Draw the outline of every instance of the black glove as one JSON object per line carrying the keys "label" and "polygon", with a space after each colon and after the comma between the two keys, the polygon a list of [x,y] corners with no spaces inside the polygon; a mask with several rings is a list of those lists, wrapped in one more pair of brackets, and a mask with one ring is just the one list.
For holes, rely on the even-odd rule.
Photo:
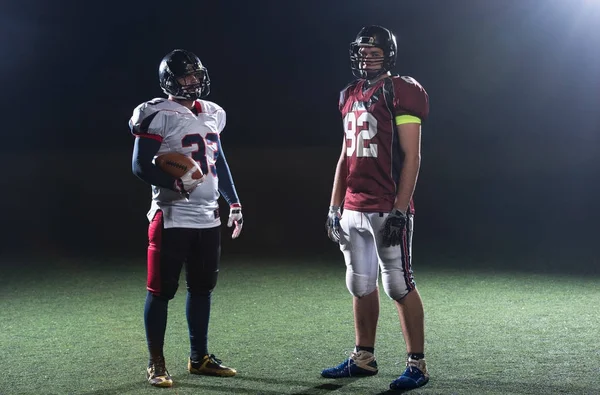
{"label": "black glove", "polygon": [[401,243],[407,220],[407,217],[405,213],[397,209],[393,209],[388,215],[384,222],[382,227],[380,231],[381,234],[383,247],[389,247],[398,245]]}

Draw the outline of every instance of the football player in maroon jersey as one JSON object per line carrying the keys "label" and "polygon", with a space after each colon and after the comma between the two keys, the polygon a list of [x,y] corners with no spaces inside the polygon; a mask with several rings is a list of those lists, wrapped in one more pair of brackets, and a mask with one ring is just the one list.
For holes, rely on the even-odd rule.
{"label": "football player in maroon jersey", "polygon": [[345,133],[341,154],[336,169],[327,221],[328,236],[340,246],[347,267],[346,284],[352,296],[355,328],[355,347],[349,358],[337,366],[322,371],[322,377],[333,378],[375,375],[378,371],[374,351],[379,308],[378,276],[380,269],[385,292],[394,302],[397,308],[407,351],[406,370],[389,385],[392,390],[407,390],[425,385],[429,379],[424,356],[424,316],[422,302],[413,277],[411,253],[414,208],[412,198],[420,168],[421,122],[428,116],[429,108],[428,94],[413,77],[392,75],[390,70],[394,67],[397,55],[396,37],[387,29],[379,26],[369,26],[362,29],[350,46],[351,71],[358,78],[341,91],[339,103]]}

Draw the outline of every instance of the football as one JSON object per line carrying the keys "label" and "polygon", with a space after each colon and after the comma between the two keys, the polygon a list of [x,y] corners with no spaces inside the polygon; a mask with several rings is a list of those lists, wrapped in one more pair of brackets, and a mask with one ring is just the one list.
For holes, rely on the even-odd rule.
{"label": "football", "polygon": [[167,173],[176,178],[180,178],[192,168],[196,168],[196,171],[192,175],[192,179],[199,179],[204,175],[198,163],[190,157],[180,153],[173,152],[160,155],[156,157],[155,162],[157,166]]}

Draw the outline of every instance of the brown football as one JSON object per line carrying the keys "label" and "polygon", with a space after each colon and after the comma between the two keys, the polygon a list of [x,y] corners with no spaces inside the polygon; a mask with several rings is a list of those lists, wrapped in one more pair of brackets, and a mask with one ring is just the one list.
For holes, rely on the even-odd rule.
{"label": "brown football", "polygon": [[198,163],[191,158],[183,154],[175,152],[171,152],[156,157],[155,162],[157,166],[167,173],[176,178],[180,178],[192,168],[196,168],[196,171],[192,175],[192,179],[200,179],[203,175],[202,171]]}

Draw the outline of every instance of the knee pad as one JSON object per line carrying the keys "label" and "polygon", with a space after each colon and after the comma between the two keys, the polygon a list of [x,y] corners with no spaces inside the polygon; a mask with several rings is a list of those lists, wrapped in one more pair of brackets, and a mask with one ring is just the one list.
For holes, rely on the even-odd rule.
{"label": "knee pad", "polygon": [[385,291],[389,298],[393,300],[398,301],[405,297],[411,290],[401,286],[396,286],[389,288],[385,288],[384,286]]}
{"label": "knee pad", "polygon": [[349,291],[352,295],[359,298],[368,295],[377,289],[377,275],[373,278],[370,276],[362,274],[358,274],[348,269],[346,275],[346,284]]}
{"label": "knee pad", "polygon": [[385,293],[387,294],[389,298],[398,301],[405,297],[414,287],[414,283],[408,282],[401,270],[396,271],[392,271],[387,273],[382,273],[382,281]]}
{"label": "knee pad", "polygon": [[178,287],[177,284],[174,288],[174,289],[171,287],[167,287],[162,290],[159,292],[153,291],[149,291],[155,298],[163,300],[168,302],[169,301],[173,299],[176,293]]}
{"label": "knee pad", "polygon": [[215,287],[217,283],[218,275],[219,271],[217,269],[216,271],[208,272],[202,274],[199,278],[193,279],[188,279],[187,285],[187,289],[189,293],[211,293]]}
{"label": "knee pad", "polygon": [[178,289],[178,283],[175,283],[171,284],[163,284],[163,286],[159,293],[154,292],[153,295],[157,297],[165,300],[168,301],[173,299]]}

